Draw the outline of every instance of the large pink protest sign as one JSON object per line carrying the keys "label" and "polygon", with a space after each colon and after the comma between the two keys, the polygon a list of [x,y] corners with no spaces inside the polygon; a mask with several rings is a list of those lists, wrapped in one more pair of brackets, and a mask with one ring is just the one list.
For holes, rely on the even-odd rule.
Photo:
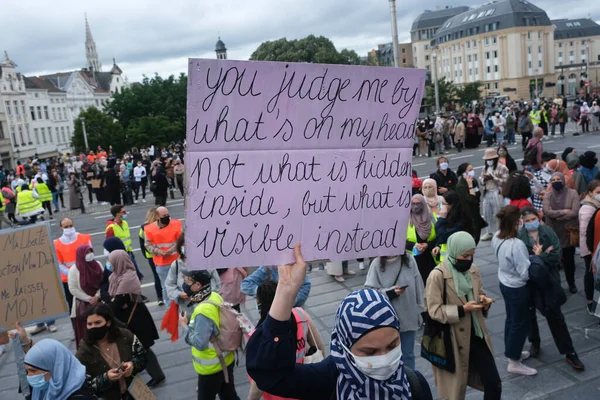
{"label": "large pink protest sign", "polygon": [[187,178],[186,229],[186,252],[192,268],[201,269],[282,264],[293,260],[293,245],[300,241],[305,260],[329,259],[334,261],[403,253],[411,198],[412,147],[414,142],[416,121],[422,99],[425,74],[424,70],[331,65],[189,59],[186,174]]}

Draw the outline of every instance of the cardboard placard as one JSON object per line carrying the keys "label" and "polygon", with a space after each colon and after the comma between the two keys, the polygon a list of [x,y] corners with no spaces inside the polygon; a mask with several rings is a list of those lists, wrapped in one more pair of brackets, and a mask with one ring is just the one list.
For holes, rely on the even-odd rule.
{"label": "cardboard placard", "polygon": [[93,189],[99,189],[101,186],[101,179],[91,179],[91,185]]}
{"label": "cardboard placard", "polygon": [[136,376],[128,387],[128,391],[132,397],[136,400],[156,400],[155,396],[150,389],[142,380],[139,376]]}
{"label": "cardboard placard", "polygon": [[48,321],[68,315],[68,308],[51,238],[49,223],[44,223],[16,229],[9,229],[0,231],[0,294],[0,331],[14,329],[17,320],[23,325]]}

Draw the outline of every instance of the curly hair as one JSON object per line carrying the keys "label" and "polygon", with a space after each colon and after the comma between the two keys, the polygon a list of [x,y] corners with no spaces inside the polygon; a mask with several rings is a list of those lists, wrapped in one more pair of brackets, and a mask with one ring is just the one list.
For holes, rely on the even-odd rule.
{"label": "curly hair", "polygon": [[515,172],[509,176],[505,183],[503,187],[502,192],[503,197],[507,198],[511,200],[527,199],[532,196],[529,178],[525,175],[519,172]]}

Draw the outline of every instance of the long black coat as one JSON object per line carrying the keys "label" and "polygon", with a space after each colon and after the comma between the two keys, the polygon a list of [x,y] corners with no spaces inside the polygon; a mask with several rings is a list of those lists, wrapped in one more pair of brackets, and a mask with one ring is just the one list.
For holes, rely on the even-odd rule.
{"label": "long black coat", "polygon": [[128,325],[127,324],[135,304],[129,295],[117,295],[110,304],[116,318],[126,325],[131,332],[136,335],[145,348],[149,349],[159,337],[153,318],[146,306],[143,302],[138,302]]}

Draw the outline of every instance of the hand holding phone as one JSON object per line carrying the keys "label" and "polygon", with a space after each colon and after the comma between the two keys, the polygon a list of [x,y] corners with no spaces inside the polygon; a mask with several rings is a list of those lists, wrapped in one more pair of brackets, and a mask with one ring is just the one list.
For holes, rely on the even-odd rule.
{"label": "hand holding phone", "polygon": [[396,295],[400,295],[404,293],[406,289],[409,285],[405,285],[401,287],[397,286],[394,289]]}

